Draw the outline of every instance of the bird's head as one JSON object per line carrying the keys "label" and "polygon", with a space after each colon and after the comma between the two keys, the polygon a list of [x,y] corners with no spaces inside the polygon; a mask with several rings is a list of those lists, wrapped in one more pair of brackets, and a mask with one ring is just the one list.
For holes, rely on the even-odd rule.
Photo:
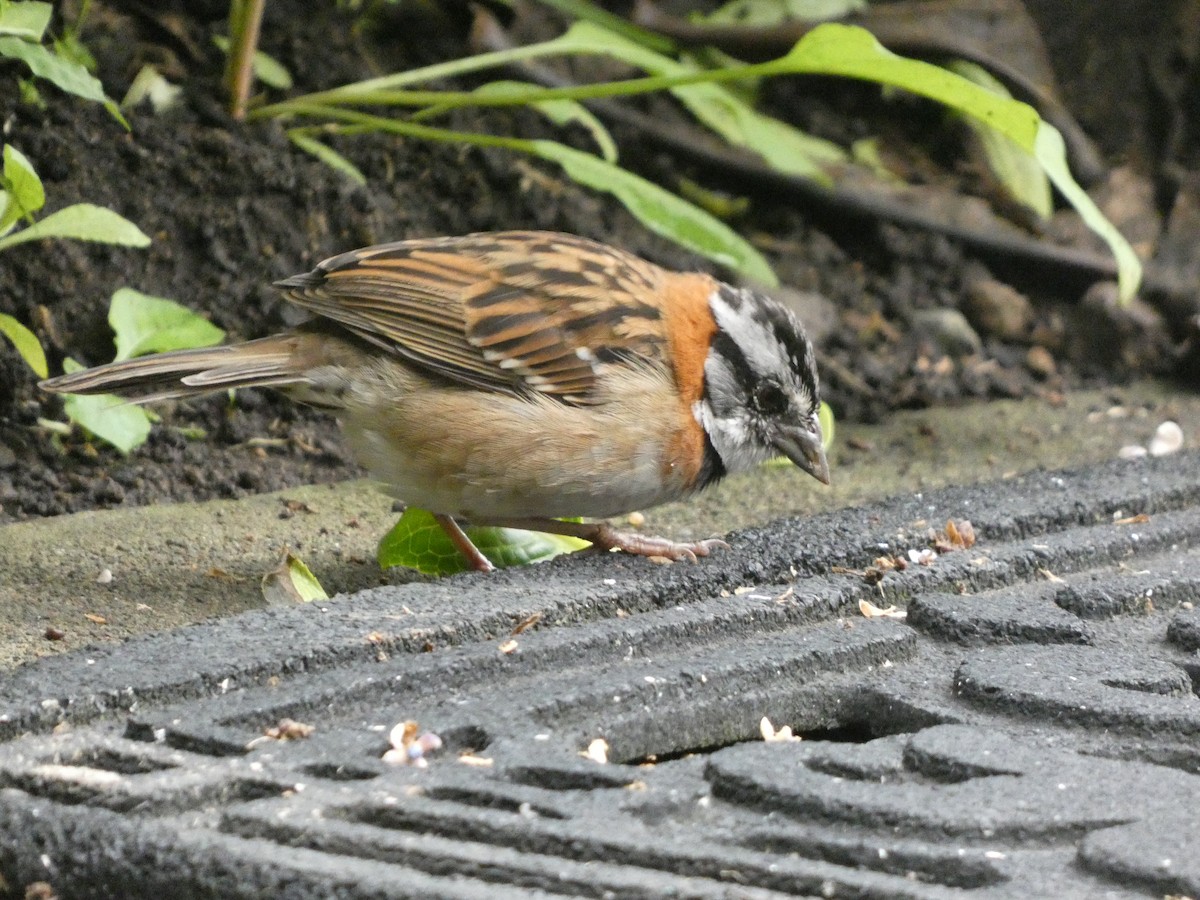
{"label": "bird's head", "polygon": [[829,472],[819,420],[819,382],[813,347],[797,317],[789,310],[756,290],[735,288],[722,283],[709,300],[717,327],[706,359],[704,393],[693,409],[727,472],[743,470],[781,454],[821,482],[829,484]]}

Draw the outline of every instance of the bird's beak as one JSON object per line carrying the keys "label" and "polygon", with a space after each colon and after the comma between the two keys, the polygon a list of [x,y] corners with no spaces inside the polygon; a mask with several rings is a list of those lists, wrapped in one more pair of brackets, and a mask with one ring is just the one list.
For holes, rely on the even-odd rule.
{"label": "bird's beak", "polygon": [[822,483],[828,485],[830,481],[829,468],[824,447],[821,427],[814,417],[806,426],[788,428],[777,435],[774,441],[774,446],[793,463]]}

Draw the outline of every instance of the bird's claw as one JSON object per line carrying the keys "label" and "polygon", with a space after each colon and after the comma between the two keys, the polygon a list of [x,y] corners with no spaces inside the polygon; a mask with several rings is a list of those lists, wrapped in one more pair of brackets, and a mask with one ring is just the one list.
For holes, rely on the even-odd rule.
{"label": "bird's claw", "polygon": [[709,556],[714,549],[721,548],[727,549],[729,545],[721,539],[709,539],[692,542],[677,542],[662,538],[618,531],[607,526],[602,526],[595,535],[593,542],[594,546],[606,550],[618,549],[624,552],[649,557],[660,557],[672,560],[685,559],[693,563],[697,562],[697,558]]}

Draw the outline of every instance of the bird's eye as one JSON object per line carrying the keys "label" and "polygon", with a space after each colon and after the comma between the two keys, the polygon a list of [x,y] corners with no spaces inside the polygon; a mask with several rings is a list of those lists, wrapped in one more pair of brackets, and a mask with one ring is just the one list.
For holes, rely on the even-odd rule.
{"label": "bird's eye", "polygon": [[785,392],[776,384],[769,382],[764,382],[756,387],[754,394],[754,402],[759,412],[766,416],[777,416],[783,414],[789,408],[789,401]]}

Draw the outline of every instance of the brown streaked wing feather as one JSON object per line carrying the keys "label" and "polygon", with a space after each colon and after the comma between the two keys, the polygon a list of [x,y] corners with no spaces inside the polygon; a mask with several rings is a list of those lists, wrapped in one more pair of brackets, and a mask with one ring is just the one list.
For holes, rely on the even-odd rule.
{"label": "brown streaked wing feather", "polygon": [[574,236],[537,232],[510,232],[408,241],[368,248],[324,261],[313,273],[279,283],[292,301],[445,377],[478,387],[509,392],[527,388],[574,404],[594,401],[597,361],[634,357],[657,364],[666,364],[666,345],[658,303],[664,271],[636,257]]}
{"label": "brown streaked wing feather", "polygon": [[572,235],[537,232],[513,232],[486,236],[490,245],[485,254],[496,275],[492,286],[481,285],[464,303],[468,335],[488,358],[520,375],[532,387],[570,402],[588,403],[595,386],[596,364],[616,359],[637,360],[665,366],[667,349],[659,303],[665,271],[628,253]]}
{"label": "brown streaked wing feather", "polygon": [[413,255],[424,242],[404,242],[347,253],[321,263],[311,274],[293,277],[277,284],[289,300],[317,315],[342,325],[362,338],[452,380],[491,390],[514,391],[519,387],[514,377],[491,366],[466,337],[462,303],[463,291],[488,274],[485,265],[468,258],[454,260],[452,265],[434,265]]}

